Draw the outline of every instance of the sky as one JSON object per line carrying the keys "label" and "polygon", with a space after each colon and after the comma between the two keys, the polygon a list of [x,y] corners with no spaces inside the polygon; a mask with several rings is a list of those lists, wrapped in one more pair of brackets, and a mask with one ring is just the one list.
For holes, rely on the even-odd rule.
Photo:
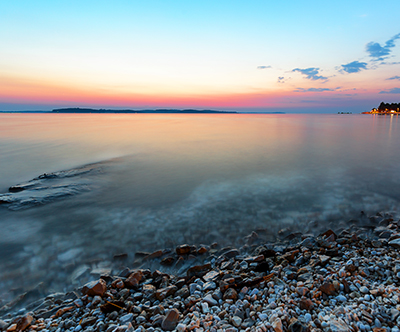
{"label": "sky", "polygon": [[394,0],[311,1],[211,0],[145,0],[84,1],[66,0],[0,1],[0,110],[48,110],[61,107],[126,108],[138,109],[161,108],[187,108],[247,111],[330,112],[345,111],[362,112],[378,106],[380,102],[400,102],[400,1]]}

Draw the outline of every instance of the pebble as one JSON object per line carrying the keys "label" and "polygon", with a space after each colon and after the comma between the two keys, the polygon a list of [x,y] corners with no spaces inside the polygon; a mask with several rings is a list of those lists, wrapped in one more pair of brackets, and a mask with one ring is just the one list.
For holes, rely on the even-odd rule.
{"label": "pebble", "polygon": [[218,301],[215,299],[209,294],[205,296],[203,300],[209,304],[211,306],[216,306],[218,305]]}
{"label": "pebble", "polygon": [[[188,245],[179,246],[179,251],[169,251],[168,255],[176,262],[180,256],[180,274],[175,275],[153,270],[126,268],[120,276],[107,275],[85,284],[80,291],[70,298],[65,294],[45,299],[31,308],[16,311],[0,320],[0,328],[9,332],[20,332],[23,326],[31,332],[128,332],[139,331],[144,332],[175,331],[254,331],[295,332],[320,329],[329,331],[348,332],[355,330],[381,332],[376,328],[396,332],[396,325],[400,315],[400,293],[397,276],[400,271],[397,249],[383,241],[378,249],[359,231],[350,230],[337,235],[330,231],[306,241],[275,245],[273,250],[266,246],[243,247],[239,249],[207,249],[201,256],[213,255],[210,263],[196,264],[197,247]],[[399,230],[396,223],[390,226],[394,235]],[[159,250],[160,256],[154,259],[163,260],[163,250]],[[23,314],[32,310],[33,315]]]}
{"label": "pebble", "polygon": [[163,320],[161,325],[162,329],[167,330],[165,331],[170,331],[174,330],[177,325],[179,316],[180,314],[178,310],[174,308],[170,310],[169,311]]}
{"label": "pebble", "polygon": [[125,324],[132,322],[132,321],[134,317],[132,313],[130,313],[125,315],[121,317],[120,318],[120,323],[124,325]]}
{"label": "pebble", "polygon": [[241,325],[242,321],[242,319],[241,318],[237,316],[233,316],[232,318],[232,322],[234,326],[239,327]]}

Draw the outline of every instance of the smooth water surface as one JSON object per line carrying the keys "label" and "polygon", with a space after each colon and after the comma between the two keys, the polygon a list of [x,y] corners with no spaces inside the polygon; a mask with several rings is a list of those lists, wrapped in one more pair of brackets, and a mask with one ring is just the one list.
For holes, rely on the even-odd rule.
{"label": "smooth water surface", "polygon": [[[47,292],[62,290],[72,283],[78,284],[94,275],[93,270],[112,268],[113,254],[128,253],[127,265],[133,262],[135,252],[170,247],[187,242],[193,244],[218,242],[222,245],[236,245],[255,229],[266,240],[272,240],[280,228],[288,226],[306,232],[312,232],[309,221],[342,225],[350,219],[359,217],[360,212],[397,211],[400,194],[400,123],[397,116],[343,115],[271,115],[217,114],[213,115],[101,114],[0,114],[0,192],[5,194],[10,186],[27,182],[41,174],[75,169],[92,163],[95,171],[57,180],[40,180],[33,191],[26,191],[19,202],[36,192],[44,193],[51,203],[32,205],[26,204],[13,210],[5,204],[0,205],[0,226],[2,230],[0,241],[0,292],[6,300],[13,297],[11,289],[24,290],[41,281],[45,282]],[[59,194],[72,185],[86,188],[72,192],[70,196],[53,199],[54,189]]]}

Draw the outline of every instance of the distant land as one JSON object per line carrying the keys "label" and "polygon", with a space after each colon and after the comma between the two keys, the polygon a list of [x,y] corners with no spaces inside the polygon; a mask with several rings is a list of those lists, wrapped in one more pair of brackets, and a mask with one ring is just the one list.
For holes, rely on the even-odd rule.
{"label": "distant land", "polygon": [[102,109],[80,108],[62,108],[60,109],[55,109],[51,111],[54,113],[118,113],[157,113],[161,113],[163,114],[168,113],[191,114],[195,113],[196,114],[201,113],[201,114],[205,113],[209,114],[210,113],[228,113],[230,114],[235,113],[239,113],[235,111],[229,111],[207,110],[185,109],[180,110],[178,109],[165,109],[143,110],[136,110],[128,109],[122,110]]}
{"label": "distant land", "polygon": [[260,112],[252,111],[228,111],[210,110],[206,109],[202,110],[192,109],[146,109],[142,110],[126,109],[119,110],[113,109],[100,109],[84,108],[77,107],[73,108],[66,108],[54,109],[50,111],[44,110],[27,110],[5,111],[0,111],[0,113],[76,113],[87,114],[91,113],[108,114],[175,114],[286,114],[286,112],[276,111],[258,111]]}

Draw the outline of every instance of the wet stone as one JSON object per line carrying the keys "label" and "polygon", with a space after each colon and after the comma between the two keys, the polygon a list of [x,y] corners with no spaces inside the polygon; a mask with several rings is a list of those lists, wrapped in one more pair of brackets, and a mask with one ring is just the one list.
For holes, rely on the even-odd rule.
{"label": "wet stone", "polygon": [[300,309],[310,311],[314,306],[313,302],[309,299],[304,298],[300,300],[299,305]]}
{"label": "wet stone", "polygon": [[396,239],[395,239],[388,242],[389,245],[397,249],[400,249],[400,238]]}
{"label": "wet stone", "polygon": [[242,321],[242,319],[240,317],[236,316],[235,315],[232,319],[232,322],[234,326],[239,327],[241,325]]}
{"label": "wet stone", "polygon": [[107,288],[106,282],[102,279],[98,279],[100,280],[90,282],[84,285],[82,289],[82,293],[85,295],[94,296],[103,296]]}
{"label": "wet stone", "polygon": [[225,292],[223,296],[223,298],[224,300],[231,299],[235,301],[237,299],[238,295],[235,289],[231,288],[228,288]]}
{"label": "wet stone", "polygon": [[17,322],[16,329],[17,332],[23,331],[30,326],[33,320],[33,317],[29,314],[25,316],[20,318]]}
{"label": "wet stone", "polygon": [[300,321],[296,320],[295,320],[289,325],[288,330],[288,332],[305,332],[307,331],[307,327],[303,325]]}
{"label": "wet stone", "polygon": [[336,290],[333,283],[329,282],[325,282],[327,283],[323,283],[320,287],[320,290],[324,293],[328,295],[333,295],[336,291]]}
{"label": "wet stone", "polygon": [[203,286],[203,291],[207,292],[206,291],[217,289],[215,288],[217,287],[216,284],[214,282],[211,281],[206,283]]}
{"label": "wet stone", "polygon": [[85,328],[87,326],[92,325],[97,321],[97,317],[89,316],[91,317],[87,317],[82,320],[80,324],[83,327],[81,328]]}
{"label": "wet stone", "polygon": [[170,256],[168,257],[166,257],[161,260],[160,264],[163,265],[169,266],[172,265],[175,261],[174,257]]}
{"label": "wet stone", "polygon": [[185,245],[181,245],[177,247],[176,248],[176,253],[179,255],[186,255],[190,253],[191,251],[191,247],[187,244],[183,244]]}
{"label": "wet stone", "polygon": [[126,287],[131,288],[137,288],[140,282],[143,278],[143,275],[141,271],[137,271],[135,272],[130,274],[124,283],[125,283]]}
{"label": "wet stone", "polygon": [[228,251],[223,254],[224,256],[228,258],[232,258],[238,256],[240,254],[238,250],[236,249],[232,249]]}
{"label": "wet stone", "polygon": [[329,326],[332,332],[349,332],[351,331],[349,327],[343,320],[339,318],[340,319],[333,319],[329,321]]}
{"label": "wet stone", "polygon": [[171,331],[175,329],[176,328],[180,313],[179,312],[177,309],[173,308],[167,314],[163,320],[161,324],[162,329],[163,329],[166,331]]}
{"label": "wet stone", "polygon": [[174,285],[173,285],[157,290],[155,294],[157,299],[160,300],[160,301],[169,296],[175,294],[175,293],[177,289],[178,288]]}
{"label": "wet stone", "polygon": [[[189,254],[179,255],[162,249],[163,256],[181,260],[181,266],[160,267],[161,258],[136,265],[142,267],[147,264],[161,270],[131,270],[127,268],[117,276],[102,276],[106,289],[103,295],[90,295],[88,290],[81,296],[52,295],[20,311],[16,310],[8,316],[3,316],[4,328],[11,332],[22,332],[17,329],[17,323],[23,314],[34,308],[32,316],[36,319],[23,331],[50,332],[132,332],[183,331],[188,332],[223,331],[288,332],[305,331],[332,331],[373,332],[389,331],[396,332],[400,314],[400,291],[398,283],[400,276],[400,266],[397,249],[387,244],[398,234],[398,221],[389,224],[375,234],[372,227],[359,229],[353,225],[340,232],[339,238],[329,232],[314,239],[309,237],[312,246],[299,245],[300,239],[292,242],[285,238],[276,243],[261,244],[262,236],[258,238],[258,247],[246,243],[240,248],[209,249],[217,256],[199,257],[197,248],[191,245]],[[390,240],[382,239],[378,241],[383,245],[377,248],[373,243],[388,226],[393,231]],[[244,254],[228,258],[223,254],[233,250]],[[87,268],[109,266],[98,263],[87,263]],[[275,248],[269,256],[267,248]],[[59,252],[69,252],[65,248]],[[196,259],[189,260],[191,254]]]}
{"label": "wet stone", "polygon": [[126,324],[132,322],[132,321],[134,317],[132,313],[130,313],[125,315],[121,317],[120,318],[120,323],[122,324]]}
{"label": "wet stone", "polygon": [[216,282],[220,275],[219,272],[215,271],[212,271],[208,272],[208,273],[204,275],[203,279],[207,282],[211,281]]}
{"label": "wet stone", "polygon": [[209,293],[208,296],[207,294],[204,298],[204,301],[208,303],[210,306],[214,306],[218,305],[218,301],[213,298]]}

